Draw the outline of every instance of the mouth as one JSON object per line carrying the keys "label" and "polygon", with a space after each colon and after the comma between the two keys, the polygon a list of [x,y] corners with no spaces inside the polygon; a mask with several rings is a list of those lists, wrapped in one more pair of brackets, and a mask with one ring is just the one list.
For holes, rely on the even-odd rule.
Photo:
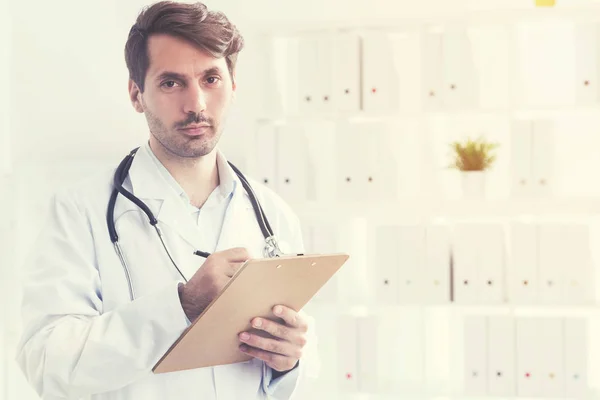
{"label": "mouth", "polygon": [[185,134],[189,136],[200,136],[208,132],[212,129],[212,126],[203,124],[199,125],[191,125],[184,128],[180,128],[179,130],[181,131]]}

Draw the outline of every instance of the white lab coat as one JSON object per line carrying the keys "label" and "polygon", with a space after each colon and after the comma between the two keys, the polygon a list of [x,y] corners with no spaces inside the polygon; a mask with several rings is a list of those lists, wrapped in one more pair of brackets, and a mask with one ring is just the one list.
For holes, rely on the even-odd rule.
{"label": "white lab coat", "polygon": [[[166,374],[152,374],[151,369],[189,324],[179,302],[177,287],[182,280],[168,258],[154,230],[138,207],[119,195],[115,213],[116,227],[132,278],[136,299],[131,303],[125,273],[108,235],[106,216],[114,170],[81,182],[55,195],[48,220],[26,263],[23,305],[24,333],[17,352],[17,361],[30,383],[44,399],[81,399],[109,400],[126,399],[144,400],[187,399],[266,399],[265,393],[276,387],[270,398],[281,399],[296,398],[317,371],[316,343],[313,326],[299,367],[281,378],[277,385],[269,387],[271,370],[256,358],[249,362]],[[124,186],[148,205],[155,215],[166,238],[167,245],[183,274],[190,279],[204,260],[192,254],[192,250],[200,248],[197,228],[176,194],[160,175],[149,155],[140,149],[135,158]],[[252,257],[262,257],[264,240],[247,194],[239,182],[227,212],[216,251],[240,246],[248,248]],[[254,181],[250,181],[285,252],[304,252],[298,218],[275,193]]]}

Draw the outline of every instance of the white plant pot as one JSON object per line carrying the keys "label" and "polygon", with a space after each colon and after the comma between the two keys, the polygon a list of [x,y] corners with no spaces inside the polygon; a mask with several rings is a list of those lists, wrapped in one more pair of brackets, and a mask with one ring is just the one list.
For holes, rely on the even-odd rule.
{"label": "white plant pot", "polygon": [[483,171],[467,171],[461,172],[462,186],[462,191],[463,197],[468,198],[484,198],[486,190],[486,173]]}

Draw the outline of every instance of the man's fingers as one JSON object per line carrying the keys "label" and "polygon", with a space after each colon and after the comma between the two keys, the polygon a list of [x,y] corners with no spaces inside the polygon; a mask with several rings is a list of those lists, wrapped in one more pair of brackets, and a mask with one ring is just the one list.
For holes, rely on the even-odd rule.
{"label": "man's fingers", "polygon": [[253,357],[263,361],[270,367],[275,370],[281,372],[291,370],[295,366],[298,361],[298,359],[293,358],[274,353],[249,346],[245,344],[240,345],[240,350],[245,353]]}
{"label": "man's fingers", "polygon": [[287,341],[294,342],[298,335],[294,328],[289,327],[284,324],[273,321],[263,318],[258,317],[252,320],[252,325],[255,329],[259,329],[267,333],[276,338]]}
{"label": "man's fingers", "polygon": [[246,248],[240,247],[236,247],[238,248],[233,248],[225,250],[221,253],[227,261],[231,263],[240,262],[244,262],[250,258],[249,252]]}
{"label": "man's fingers", "polygon": [[274,338],[268,338],[246,332],[244,332],[238,335],[240,340],[241,341],[254,348],[281,355],[298,359],[302,357],[302,347],[290,342],[283,340],[278,340]]}
{"label": "man's fingers", "polygon": [[305,315],[302,313],[297,312],[290,308],[282,305],[278,305],[273,307],[273,311],[276,316],[284,320],[286,324],[303,332],[306,332],[308,327],[308,321]]}
{"label": "man's fingers", "polygon": [[244,263],[245,262],[237,262],[235,263],[230,263],[226,273],[227,276],[231,278]]}

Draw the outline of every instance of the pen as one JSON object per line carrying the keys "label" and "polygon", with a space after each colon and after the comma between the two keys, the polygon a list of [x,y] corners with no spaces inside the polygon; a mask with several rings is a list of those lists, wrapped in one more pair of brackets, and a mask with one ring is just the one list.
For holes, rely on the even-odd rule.
{"label": "pen", "polygon": [[193,253],[196,255],[201,257],[208,258],[210,255],[210,253],[198,250],[197,250]]}

